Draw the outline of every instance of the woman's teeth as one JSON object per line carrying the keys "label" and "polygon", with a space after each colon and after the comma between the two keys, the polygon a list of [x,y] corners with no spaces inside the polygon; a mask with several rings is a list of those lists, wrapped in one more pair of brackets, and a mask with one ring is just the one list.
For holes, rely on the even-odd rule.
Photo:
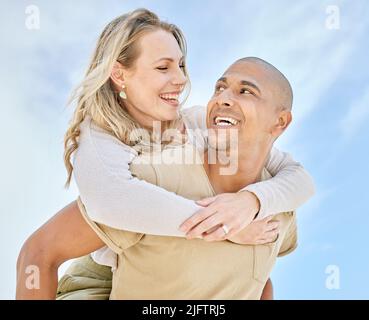
{"label": "woman's teeth", "polygon": [[179,95],[180,94],[161,94],[159,95],[162,99],[167,100],[173,100],[178,101]]}
{"label": "woman's teeth", "polygon": [[218,126],[234,126],[238,124],[239,122],[239,121],[233,118],[229,117],[222,117],[218,116],[214,118],[214,124]]}

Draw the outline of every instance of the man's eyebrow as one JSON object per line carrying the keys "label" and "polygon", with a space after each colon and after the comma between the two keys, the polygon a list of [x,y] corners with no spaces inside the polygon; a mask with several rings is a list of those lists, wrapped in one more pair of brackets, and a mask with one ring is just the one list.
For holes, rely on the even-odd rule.
{"label": "man's eyebrow", "polygon": [[222,77],[218,79],[217,82],[223,82],[227,83],[227,78],[226,77]]}
{"label": "man's eyebrow", "polygon": [[261,94],[259,87],[254,83],[250,81],[246,80],[241,80],[240,83],[242,85],[248,86],[253,88],[258,91],[259,94]]}
{"label": "man's eyebrow", "polygon": [[[169,57],[165,57],[161,58],[155,61],[154,63],[157,63],[163,60],[170,61],[170,62],[174,62],[175,60],[173,58]],[[184,58],[183,56],[178,60],[181,62],[183,62]]]}
{"label": "man's eyebrow", "polygon": [[[240,83],[242,85],[251,87],[258,91],[259,94],[261,94],[259,87],[254,83],[250,81],[246,80],[241,80]],[[226,77],[222,77],[218,79],[217,82],[222,82],[227,83],[227,79]]]}

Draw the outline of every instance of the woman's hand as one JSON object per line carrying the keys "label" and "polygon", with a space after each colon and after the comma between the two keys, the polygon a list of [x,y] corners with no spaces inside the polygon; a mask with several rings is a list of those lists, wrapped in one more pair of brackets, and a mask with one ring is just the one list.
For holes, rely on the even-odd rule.
{"label": "woman's hand", "polygon": [[252,222],[259,211],[260,205],[258,198],[252,193],[248,191],[244,191],[236,193],[226,193],[218,195],[214,197],[204,199],[196,202],[198,204],[206,208],[200,210],[187,220],[180,226],[180,230],[185,233],[188,239],[199,237],[201,237],[209,241],[217,241],[224,240],[235,235]]}
{"label": "woman's hand", "polygon": [[226,239],[230,241],[239,244],[256,245],[270,243],[275,241],[278,236],[279,230],[279,221],[272,221],[273,216],[269,216],[259,221],[254,221],[243,229],[242,231],[235,235]]}

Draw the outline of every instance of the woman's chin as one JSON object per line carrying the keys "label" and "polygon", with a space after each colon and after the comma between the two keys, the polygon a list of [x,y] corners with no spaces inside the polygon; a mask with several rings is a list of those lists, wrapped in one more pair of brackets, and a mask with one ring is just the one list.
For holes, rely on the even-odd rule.
{"label": "woman's chin", "polygon": [[178,119],[179,117],[179,107],[178,109],[168,110],[162,113],[161,118],[162,121],[173,121]]}

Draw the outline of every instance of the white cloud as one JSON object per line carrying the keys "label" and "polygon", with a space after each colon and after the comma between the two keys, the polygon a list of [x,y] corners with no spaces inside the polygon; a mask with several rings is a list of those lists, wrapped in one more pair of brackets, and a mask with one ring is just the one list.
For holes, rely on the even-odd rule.
{"label": "white cloud", "polygon": [[[300,127],[301,121],[319,106],[319,101],[328,91],[337,79],[346,71],[344,68],[352,53],[361,46],[361,39],[368,24],[368,19],[364,19],[363,12],[359,10],[360,6],[355,8],[347,4],[340,6],[341,17],[341,28],[337,30],[330,30],[326,28],[325,21],[327,16],[326,6],[320,2],[309,1],[304,3],[287,1],[272,2],[267,5],[238,1],[233,3],[234,8],[225,6],[221,9],[225,14],[220,17],[213,14],[208,26],[203,26],[209,34],[206,44],[208,47],[203,49],[206,60],[201,59],[193,61],[193,93],[188,103],[206,104],[212,92],[214,82],[227,66],[237,59],[243,56],[256,56],[266,59],[282,71],[290,81],[294,89],[294,121],[279,143],[286,145],[296,134]],[[190,34],[189,48],[191,53],[191,41],[201,45],[195,25],[194,34]],[[221,36],[215,26],[222,24]],[[214,35],[210,30],[215,28]]]}
{"label": "white cloud", "polygon": [[[57,5],[43,1],[33,1],[40,9],[40,30],[27,30],[24,25],[27,2],[8,2],[0,12],[1,27],[0,32],[1,43],[6,44],[0,52],[1,71],[0,75],[2,122],[0,133],[2,152],[0,165],[3,170],[0,185],[0,211],[5,217],[6,229],[1,233],[0,240],[3,260],[0,266],[0,272],[4,277],[0,291],[0,298],[13,298],[15,282],[15,260],[21,244],[27,235],[77,194],[74,188],[68,193],[63,191],[65,173],[62,161],[62,136],[67,124],[68,114],[63,110],[70,88],[79,81],[95,42],[104,25],[115,16],[139,6],[157,7],[157,12],[166,16],[172,22],[180,21],[188,40],[193,84],[193,93],[187,105],[206,103],[212,92],[215,80],[231,62],[242,56],[256,55],[268,60],[284,71],[295,87],[295,118],[297,123],[316,108],[319,99],[340,75],[351,52],[357,48],[360,36],[367,20],[359,19],[354,7],[347,4],[340,12],[346,16],[342,21],[342,29],[335,31],[325,29],[325,7],[318,1],[305,3],[290,1],[268,2],[268,5],[240,0],[230,4],[220,1],[177,3],[187,8],[191,16],[185,18],[174,1],[103,1],[65,1]],[[368,114],[369,88],[363,99],[352,105],[342,130],[346,136],[352,136]],[[323,192],[312,207],[317,207],[327,196]],[[211,13],[206,12],[211,3]]]}
{"label": "white cloud", "polygon": [[35,1],[31,4],[38,6],[40,14],[40,30],[28,30],[25,26],[27,2],[8,2],[0,13],[1,26],[0,31],[1,43],[6,44],[6,50],[0,50],[1,71],[0,76],[2,123],[0,127],[0,140],[3,152],[0,161],[0,165],[3,169],[0,184],[0,192],[1,196],[0,211],[5,218],[6,227],[0,235],[1,250],[3,259],[0,268],[0,273],[4,275],[0,291],[0,299],[13,299],[15,292],[15,268],[17,255],[24,240],[57,211],[76,197],[77,191],[74,185],[68,193],[63,188],[66,176],[63,160],[63,137],[71,111],[64,108],[69,93],[74,85],[80,81],[96,41],[105,24],[118,15],[131,10],[136,6],[137,2],[66,1],[57,5],[43,1]]}
{"label": "white cloud", "polygon": [[369,85],[364,92],[363,95],[353,102],[349,107],[347,112],[342,119],[340,128],[345,140],[346,141],[351,140],[359,131],[363,126],[368,123],[369,115]]}

